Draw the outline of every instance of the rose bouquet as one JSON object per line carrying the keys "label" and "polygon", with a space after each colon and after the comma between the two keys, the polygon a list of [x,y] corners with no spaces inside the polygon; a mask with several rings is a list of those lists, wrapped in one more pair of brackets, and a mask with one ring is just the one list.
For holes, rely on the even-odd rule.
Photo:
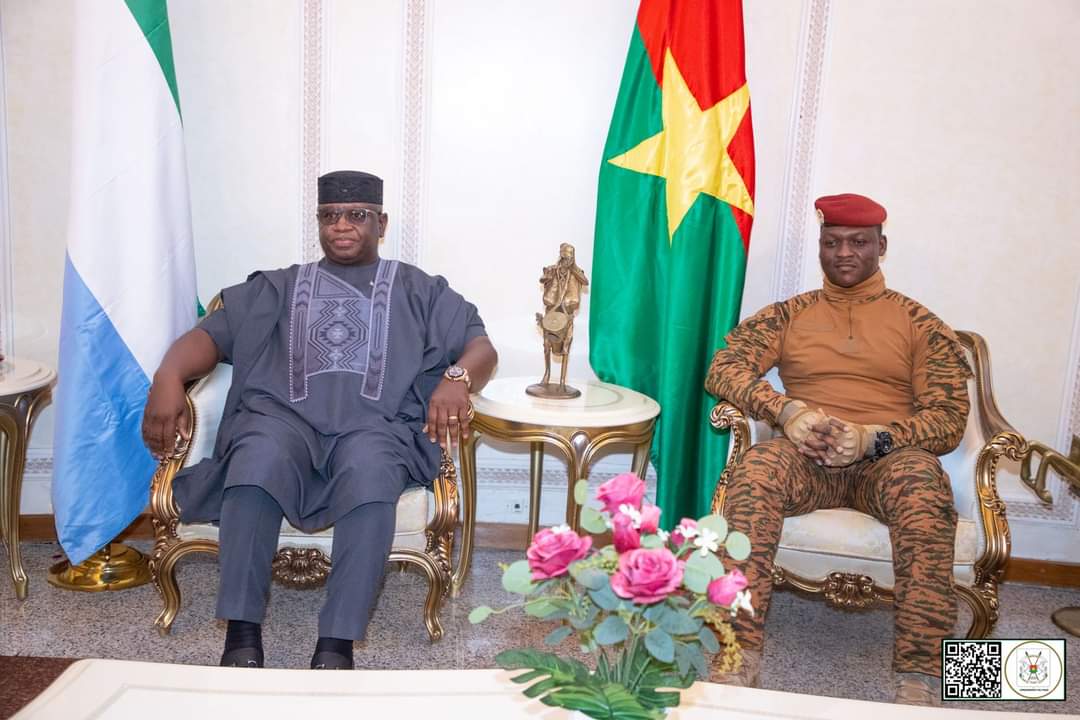
{"label": "rose bouquet", "polygon": [[496,662],[506,670],[528,670],[513,681],[532,684],[523,693],[546,704],[579,711],[592,718],[630,720],[660,718],[679,701],[679,690],[709,676],[711,664],[721,671],[736,670],[741,658],[729,620],[741,610],[753,613],[746,579],[737,569],[727,573],[718,554],[722,547],[731,559],[744,560],[750,553],[749,539],[741,533],[728,531],[725,519],[713,514],[699,519],[683,518],[670,534],[659,528],[660,508],[643,504],[645,483],[633,474],[622,474],[601,485],[596,493],[603,510],[584,505],[588,488],[583,480],[574,489],[583,528],[591,534],[611,533],[612,544],[596,549],[591,535],[580,535],[566,526],[544,529],[535,535],[524,559],[503,567],[502,587],[523,598],[520,602],[498,609],[480,605],[469,614],[471,623],[480,623],[491,615],[522,607],[528,615],[559,624],[545,639],[547,645],[558,645],[576,632],[581,652],[593,655],[592,668],[578,660],[534,649],[508,650],[497,656]]}

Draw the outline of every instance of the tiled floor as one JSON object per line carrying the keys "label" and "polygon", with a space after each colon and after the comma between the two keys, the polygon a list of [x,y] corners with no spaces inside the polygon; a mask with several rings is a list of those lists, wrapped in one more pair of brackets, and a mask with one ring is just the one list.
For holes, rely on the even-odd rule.
{"label": "tiled floor", "polygon": [[[210,556],[195,556],[183,562],[178,573],[184,601],[170,636],[160,637],[151,624],[162,606],[152,585],[116,593],[88,594],[58,590],[45,583],[45,572],[59,550],[54,543],[24,543],[22,556],[31,580],[30,597],[19,603],[5,575],[0,577],[0,655],[120,658],[159,662],[216,664],[221,652],[223,625],[213,619],[218,566]],[[420,613],[426,590],[424,579],[416,574],[389,573],[366,640],[356,646],[358,668],[398,669],[494,667],[493,657],[505,648],[539,644],[552,627],[515,611],[491,617],[483,625],[471,626],[466,616],[478,604],[499,605],[513,600],[500,588],[498,563],[516,560],[522,553],[479,550],[474,559],[473,572],[460,598],[448,600],[441,613],[446,635],[440,642],[430,643]],[[776,594],[770,613],[762,684],[764,688],[881,701],[891,701],[891,653],[892,613],[888,608],[854,614],[830,609],[822,603],[784,592]],[[298,591],[275,586],[264,628],[264,644],[269,667],[306,668],[313,649],[322,590]],[[1002,588],[1002,617],[993,636],[1004,638],[1056,638],[1064,635],[1048,618],[1061,605],[1080,604],[1080,591],[1013,585]],[[955,707],[1042,712],[1080,712],[1080,690],[1067,689],[1066,703],[967,703]],[[1080,654],[1069,637],[1067,681],[1080,683]],[[969,617],[962,603],[959,633],[966,629]],[[7,568],[7,556],[0,552],[0,567]]]}

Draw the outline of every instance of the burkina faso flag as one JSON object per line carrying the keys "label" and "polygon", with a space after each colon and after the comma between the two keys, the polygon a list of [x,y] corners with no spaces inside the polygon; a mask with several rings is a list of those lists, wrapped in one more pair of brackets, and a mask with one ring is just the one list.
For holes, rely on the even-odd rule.
{"label": "burkina faso flag", "polygon": [[712,494],[725,462],[728,438],[709,427],[708,416],[712,403],[702,384],[712,355],[738,320],[754,206],[754,157],[749,97],[744,68],[742,0],[641,0],[600,169],[590,317],[590,363],[600,379],[630,387],[657,399],[662,409],[651,456],[658,475],[657,501],[666,528],[685,516],[697,518],[708,512]]}

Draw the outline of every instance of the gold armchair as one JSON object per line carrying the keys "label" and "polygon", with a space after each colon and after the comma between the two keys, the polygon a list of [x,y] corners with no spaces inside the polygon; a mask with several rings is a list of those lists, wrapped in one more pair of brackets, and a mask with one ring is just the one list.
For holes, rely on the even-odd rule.
{"label": "gold armchair", "polygon": [[[168,634],[180,608],[181,596],[175,573],[176,564],[184,556],[195,552],[218,553],[217,526],[210,524],[182,524],[179,519],[179,509],[173,497],[172,481],[179,470],[209,455],[212,451],[232,375],[232,367],[221,363],[212,373],[192,386],[186,394],[194,423],[191,440],[160,464],[151,481],[151,512],[156,541],[149,565],[153,581],[165,605],[155,622],[161,634]],[[416,566],[425,574],[429,585],[424,611],[424,623],[433,642],[444,635],[438,611],[451,586],[453,538],[458,518],[457,476],[453,460],[444,452],[432,493],[423,488],[408,488],[398,501],[395,534],[389,563]],[[323,584],[329,574],[332,528],[316,534],[304,534],[284,521],[273,565],[274,579],[290,587],[309,588]]]}
{"label": "gold armchair", "polygon": [[[954,566],[955,589],[972,610],[973,620],[966,637],[987,637],[998,619],[998,586],[1010,553],[1011,543],[1004,501],[998,495],[995,473],[1002,457],[1020,462],[1028,453],[1028,443],[1001,415],[993,395],[988,348],[983,338],[974,332],[957,332],[975,372],[969,383],[972,406],[963,440],[956,450],[940,458],[951,479],[958,519]],[[790,587],[823,597],[830,605],[850,609],[865,609],[877,603],[893,603],[891,549],[886,526],[869,516],[852,509],[821,510],[786,519],[773,570],[774,587]],[[737,407],[722,400],[713,407],[710,420],[715,428],[732,430],[728,463],[715,488],[712,511],[721,514],[732,469],[752,442],[768,430],[751,423]]]}

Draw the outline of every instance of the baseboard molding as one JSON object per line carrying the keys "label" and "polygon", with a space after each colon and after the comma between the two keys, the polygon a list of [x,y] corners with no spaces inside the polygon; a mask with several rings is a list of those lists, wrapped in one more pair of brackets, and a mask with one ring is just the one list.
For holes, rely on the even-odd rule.
{"label": "baseboard molding", "polygon": [[[21,541],[52,542],[57,542],[54,518],[51,514],[20,515],[19,532]],[[141,514],[126,529],[117,536],[116,540],[122,542],[129,539],[150,539],[154,537],[152,522],[149,514]]]}
{"label": "baseboard molding", "polygon": [[1080,587],[1080,565],[1076,564],[1043,561],[1023,558],[1011,558],[1005,569],[1003,581],[1008,582],[1058,587]]}
{"label": "baseboard molding", "polygon": [[[1080,564],[1061,563],[1022,558],[1011,558],[1004,573],[1003,582],[1060,587],[1080,587]],[[477,547],[506,550],[524,550],[527,545],[527,528],[524,524],[510,523],[478,522],[476,528],[475,542]],[[57,541],[53,515],[38,514],[20,516],[20,540],[25,541]],[[150,516],[143,514],[118,536],[119,541],[131,539],[153,539],[153,529]],[[607,542],[601,537],[600,544]]]}

